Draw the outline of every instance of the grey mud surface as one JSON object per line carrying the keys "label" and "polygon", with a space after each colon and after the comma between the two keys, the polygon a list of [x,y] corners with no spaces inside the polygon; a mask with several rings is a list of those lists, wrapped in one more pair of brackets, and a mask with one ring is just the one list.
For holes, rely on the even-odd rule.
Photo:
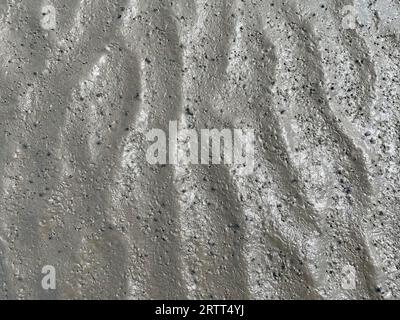
{"label": "grey mud surface", "polygon": [[[0,0],[0,299],[174,299],[178,298],[311,299],[400,299],[400,195],[399,191],[400,69],[400,4],[398,0],[333,1],[225,0],[167,1],[131,0]],[[144,135],[152,128],[167,128],[169,121],[178,119],[191,128],[253,128],[256,133],[256,167],[253,175],[241,176],[232,166],[151,166],[144,157],[148,144]],[[52,4],[57,9],[57,27],[52,31],[44,30],[40,23],[42,6]],[[57,272],[57,290],[42,290],[42,266],[53,265]],[[343,29],[343,6],[354,5],[357,16],[356,29]],[[354,269],[355,289],[343,287],[344,270]]]}

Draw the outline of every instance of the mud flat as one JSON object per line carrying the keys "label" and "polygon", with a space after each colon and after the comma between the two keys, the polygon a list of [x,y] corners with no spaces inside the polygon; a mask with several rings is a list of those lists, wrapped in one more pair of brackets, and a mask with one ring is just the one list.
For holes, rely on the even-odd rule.
{"label": "mud flat", "polygon": [[[71,0],[0,0],[0,299],[223,299],[400,299],[400,246],[399,139],[400,121],[399,62],[400,6],[397,0],[335,1],[297,0],[227,1]],[[149,165],[145,156],[149,144],[144,135],[153,128],[167,129],[170,121],[178,121],[183,128],[252,129],[256,134],[254,174],[241,175],[236,165]],[[56,273],[56,290],[42,289],[43,266],[53,266]]]}

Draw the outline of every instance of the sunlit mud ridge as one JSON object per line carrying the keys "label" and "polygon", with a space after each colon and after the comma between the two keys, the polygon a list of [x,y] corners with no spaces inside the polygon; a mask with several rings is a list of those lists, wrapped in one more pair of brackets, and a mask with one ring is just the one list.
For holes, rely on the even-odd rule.
{"label": "sunlit mud ridge", "polygon": [[[396,299],[400,298],[400,121],[400,3],[394,0],[336,1],[298,0],[169,0],[0,0],[0,299]],[[197,165],[150,164],[145,158],[149,145],[146,134],[155,128],[167,132],[170,121],[178,121],[182,129],[255,130],[254,173],[243,176],[238,166],[221,164]]]}

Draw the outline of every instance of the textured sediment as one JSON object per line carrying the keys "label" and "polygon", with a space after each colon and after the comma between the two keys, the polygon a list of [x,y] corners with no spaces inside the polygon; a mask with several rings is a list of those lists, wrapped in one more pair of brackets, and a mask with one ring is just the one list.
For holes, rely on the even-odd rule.
{"label": "textured sediment", "polygon": [[[400,109],[400,3],[394,0],[334,1],[225,0],[167,1],[145,0],[0,0],[0,299],[304,299],[400,299],[400,185],[399,181]],[[178,120],[184,128],[251,128],[256,135],[254,174],[241,176],[233,165],[150,165],[146,160],[146,133],[153,128],[168,129],[169,121]],[[41,269],[47,264],[56,267],[57,290],[43,290]],[[57,13],[57,27],[48,31],[41,25],[42,7],[53,4]],[[346,28],[346,5],[355,8],[356,28]],[[346,270],[353,271],[355,288],[345,287]]]}

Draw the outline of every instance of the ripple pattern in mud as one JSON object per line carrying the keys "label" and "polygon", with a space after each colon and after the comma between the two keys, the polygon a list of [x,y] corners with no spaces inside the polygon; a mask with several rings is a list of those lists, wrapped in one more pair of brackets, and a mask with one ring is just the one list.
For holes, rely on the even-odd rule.
{"label": "ripple pattern in mud", "polygon": [[[102,0],[0,0],[0,298],[5,299],[305,299],[400,298],[399,261],[400,164],[399,159],[400,6],[396,0],[369,0],[352,4],[357,16],[355,29],[343,28],[343,9],[349,1],[288,0],[236,1],[198,0],[194,1]],[[167,129],[173,119],[190,128],[253,128],[256,133],[255,174],[242,177],[234,168],[223,165],[201,166],[152,166],[146,162],[146,131],[155,128]],[[42,266],[53,265],[57,271],[57,290],[45,292],[40,285]],[[57,24],[54,30],[44,28],[42,8],[48,4],[56,8]],[[347,290],[343,284],[348,267],[355,272],[355,289]]]}

